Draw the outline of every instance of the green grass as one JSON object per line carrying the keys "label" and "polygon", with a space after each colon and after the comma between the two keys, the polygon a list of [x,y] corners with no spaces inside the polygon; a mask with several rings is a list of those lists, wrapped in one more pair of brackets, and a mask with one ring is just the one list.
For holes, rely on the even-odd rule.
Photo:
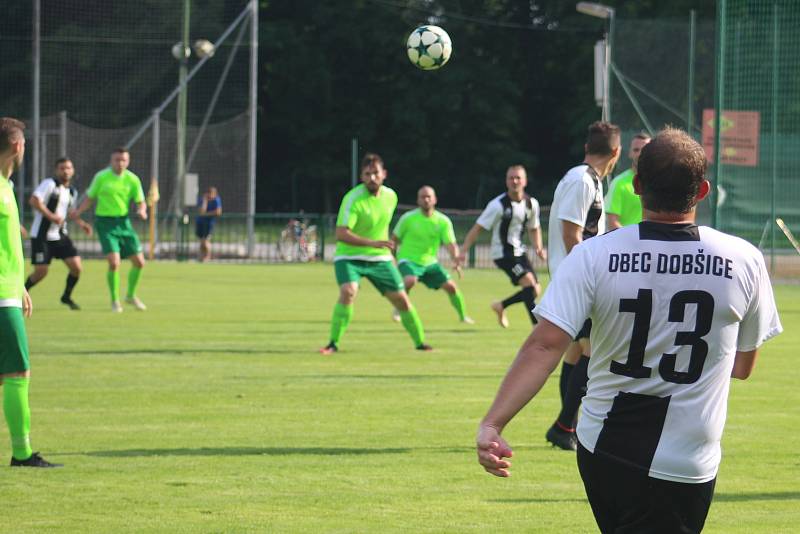
{"label": "green grass", "polygon": [[[33,445],[47,458],[67,465],[59,470],[4,470],[0,480],[5,532],[127,532],[591,532],[596,530],[571,453],[548,448],[542,436],[557,412],[557,380],[550,380],[541,394],[509,427],[506,434],[515,449],[514,477],[503,481],[484,473],[475,460],[473,433],[530,324],[522,307],[510,310],[511,329],[499,329],[487,304],[513,290],[500,271],[469,271],[461,284],[476,325],[460,325],[445,296],[420,287],[412,293],[436,352],[419,354],[399,325],[390,321],[388,304],[366,283],[339,355],[323,358],[314,351],[327,340],[329,316],[337,293],[331,265],[280,266],[150,263],[142,279],[141,296],[150,310],[112,315],[107,302],[103,263],[90,261],[74,296],[84,310],[72,313],[57,302],[66,271],[55,263],[48,278],[33,290],[34,315],[29,324],[32,365]],[[800,338],[800,285],[776,288],[786,332],[765,346],[753,378],[733,384],[722,466],[706,532],[793,532],[800,523],[800,500],[797,421],[800,393],[795,380]],[[0,447],[9,441],[2,424]]]}

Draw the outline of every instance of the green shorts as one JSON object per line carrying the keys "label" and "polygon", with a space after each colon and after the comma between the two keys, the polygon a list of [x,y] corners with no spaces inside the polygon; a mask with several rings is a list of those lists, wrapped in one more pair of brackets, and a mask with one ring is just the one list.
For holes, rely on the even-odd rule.
{"label": "green shorts", "polygon": [[24,322],[22,309],[17,307],[0,307],[0,374],[20,373],[29,370],[29,355],[28,342]]}
{"label": "green shorts", "polygon": [[451,278],[449,274],[439,263],[435,263],[425,266],[406,260],[401,260],[398,266],[399,270],[403,276],[412,276],[416,278],[430,289],[438,289]]}
{"label": "green shorts", "polygon": [[338,260],[334,262],[336,278],[338,285],[353,282],[358,283],[362,276],[366,277],[375,287],[381,293],[403,291],[405,288],[400,274],[392,261]]}
{"label": "green shorts", "polygon": [[102,250],[105,255],[114,252],[119,253],[123,259],[142,252],[142,248],[138,236],[132,226],[128,216],[118,217],[104,217],[100,216],[95,218],[95,226],[101,245]]}

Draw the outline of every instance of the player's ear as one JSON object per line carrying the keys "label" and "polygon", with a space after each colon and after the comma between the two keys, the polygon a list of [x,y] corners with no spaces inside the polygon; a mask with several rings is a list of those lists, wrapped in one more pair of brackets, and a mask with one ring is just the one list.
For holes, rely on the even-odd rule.
{"label": "player's ear", "polygon": [[709,180],[703,180],[700,184],[696,198],[698,202],[705,198],[709,194],[711,187]]}
{"label": "player's ear", "polygon": [[641,196],[641,183],[639,179],[638,173],[634,175],[633,182],[633,186],[635,194]]}

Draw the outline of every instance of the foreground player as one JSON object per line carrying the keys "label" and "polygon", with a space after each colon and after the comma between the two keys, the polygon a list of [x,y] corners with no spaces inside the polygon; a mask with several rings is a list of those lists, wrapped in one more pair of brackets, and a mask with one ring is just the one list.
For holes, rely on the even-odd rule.
{"label": "foreground player", "polygon": [[636,172],[638,159],[642,149],[651,139],[650,135],[643,133],[637,133],[631,141],[628,156],[631,160],[631,167],[614,178],[610,185],[605,201],[607,217],[607,226],[609,230],[641,222],[642,214],[641,199],[635,192],[633,186],[633,178]]}
{"label": "foreground player", "polygon": [[[605,225],[602,179],[612,171],[620,155],[620,130],[616,125],[605,122],[594,122],[588,129],[583,163],[569,170],[557,185],[550,211],[548,246],[548,264],[551,277],[555,276],[560,264],[575,246],[585,240],[604,233]],[[546,440],[565,450],[576,450],[574,423],[586,386],[587,376],[586,372],[591,350],[589,339],[592,323],[587,319],[564,355],[560,379],[560,388],[562,407],[556,420],[546,433]]]}
{"label": "foreground player", "polygon": [[[25,282],[25,289],[29,290],[47,275],[52,258],[62,259],[69,270],[64,291],[60,300],[72,310],[81,309],[72,299],[72,292],[79,279],[82,269],[81,258],[67,233],[66,223],[68,210],[73,207],[77,199],[78,193],[71,183],[74,175],[74,167],[70,158],[60,158],[55,163],[55,177],[49,177],[42,181],[30,198],[29,203],[35,210],[34,220],[30,230],[32,251],[32,263],[34,270]],[[73,219],[87,235],[92,235],[92,227],[80,218]]]}
{"label": "foreground player", "polygon": [[[465,302],[462,294],[448,273],[438,262],[437,254],[440,247],[444,243],[458,273],[461,277],[461,267],[459,259],[459,253],[452,222],[449,217],[435,209],[437,198],[434,189],[429,186],[423,186],[418,191],[417,203],[419,207],[406,213],[400,218],[393,231],[392,239],[398,247],[397,254],[398,268],[403,277],[406,293],[419,281],[431,289],[443,289],[448,295],[450,301],[457,313],[461,322],[474,325],[474,320],[467,316]],[[400,320],[399,312],[395,309],[392,316],[396,320]]]}
{"label": "foreground player", "polygon": [[525,168],[520,165],[512,165],[506,171],[506,180],[507,192],[490,201],[466,236],[461,248],[460,261],[464,263],[468,252],[474,244],[482,230],[491,230],[491,256],[496,266],[505,272],[513,285],[522,286],[521,290],[502,301],[494,302],[491,306],[503,328],[507,328],[509,324],[505,309],[516,303],[524,303],[532,323],[536,322],[533,313],[536,298],[542,291],[522,240],[526,230],[537,255],[544,260],[547,256],[542,244],[539,203],[536,199],[526,194],[527,176]]}
{"label": "foreground player", "polygon": [[145,262],[140,242],[128,215],[130,203],[134,202],[137,207],[137,214],[143,220],[147,220],[147,211],[140,178],[129,170],[130,152],[124,148],[118,148],[112,153],[110,167],[100,171],[95,175],[87,192],[87,196],[72,216],[78,217],[96,201],[95,218],[95,225],[103,252],[107,257],[109,268],[107,280],[111,297],[112,312],[123,312],[120,300],[120,280],[119,267],[121,257],[130,259],[132,264],[129,274],[126,301],[140,311],[146,310],[145,304],[135,295]]}
{"label": "foreground player", "polygon": [[433,350],[425,341],[422,323],[405,290],[401,276],[394,264],[392,253],[396,244],[389,239],[389,226],[397,204],[397,194],[391,189],[382,185],[387,175],[382,159],[377,154],[366,154],[361,163],[361,184],[349,191],[343,198],[337,220],[336,233],[337,243],[334,260],[336,279],[340,289],[339,298],[334,308],[331,324],[330,342],[318,352],[328,355],[338,351],[338,344],[353,315],[353,304],[357,294],[361,277],[366,277],[400,312],[402,324],[411,336],[417,349],[426,351]]}
{"label": "foreground player", "polygon": [[16,119],[0,117],[0,382],[3,392],[3,411],[11,439],[12,451],[11,466],[34,467],[58,467],[44,459],[37,452],[33,452],[30,445],[29,368],[28,343],[23,317],[30,317],[32,312],[32,302],[24,286],[24,262],[17,204],[8,179],[21,165],[25,152],[24,124]]}
{"label": "foreground player", "polygon": [[701,532],[710,506],[720,459],[720,441],[726,416],[730,377],[746,380],[753,370],[759,345],[782,331],[762,253],[742,239],[694,224],[696,203],[707,195],[711,185],[704,179],[707,164],[703,148],[682,130],[664,129],[643,149],[634,186],[642,198],[644,222],[578,244],[564,261],[535,312],[541,322],[521,348],[476,436],[479,461],[490,474],[508,477],[512,450],[500,434],[508,422],[540,389],[557,364],[562,352],[588,315],[594,320],[588,388],[578,426],[578,467],[598,526],[602,532]]}

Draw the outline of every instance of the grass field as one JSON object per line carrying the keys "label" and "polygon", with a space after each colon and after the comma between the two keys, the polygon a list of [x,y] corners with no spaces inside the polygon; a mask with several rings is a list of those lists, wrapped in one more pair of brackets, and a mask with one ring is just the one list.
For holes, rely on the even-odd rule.
{"label": "grass field", "polygon": [[[525,532],[580,533],[597,531],[571,453],[548,448],[543,437],[557,410],[557,379],[551,379],[541,394],[505,432],[515,450],[514,477],[502,481],[483,472],[474,459],[473,435],[530,324],[522,308],[510,309],[511,329],[499,329],[487,304],[512,290],[500,271],[470,271],[461,283],[476,326],[460,325],[445,296],[420,287],[412,293],[436,351],[419,354],[399,325],[391,321],[388,306],[367,283],[357,301],[355,317],[337,355],[324,358],[315,352],[328,338],[328,319],[337,294],[331,265],[276,266],[156,263],[148,265],[139,293],[151,309],[112,315],[108,308],[102,262],[90,261],[74,297],[85,309],[72,313],[57,302],[66,271],[54,263],[50,277],[33,289],[34,317],[28,321],[32,359],[33,446],[47,458],[67,465],[59,470],[4,470],[0,480],[5,532]],[[706,533],[797,532],[800,527],[800,476],[798,418],[797,356],[800,349],[800,286],[779,286],[776,291],[785,333],[763,347],[758,367],[749,381],[733,384],[721,471]],[[8,450],[8,433],[2,424],[0,450]]]}

